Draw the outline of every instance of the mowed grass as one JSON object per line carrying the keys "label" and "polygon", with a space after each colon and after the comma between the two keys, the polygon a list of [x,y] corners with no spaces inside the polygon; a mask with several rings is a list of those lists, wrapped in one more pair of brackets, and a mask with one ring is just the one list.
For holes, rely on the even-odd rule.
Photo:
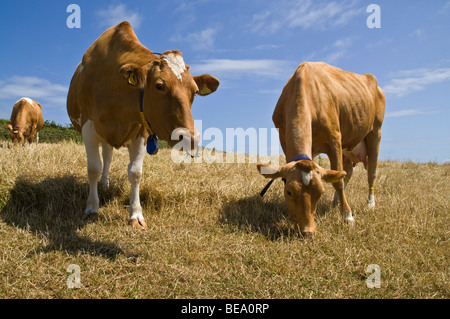
{"label": "mowed grass", "polygon": [[[316,217],[318,233],[313,240],[305,240],[299,237],[290,221],[284,202],[282,181],[276,181],[262,200],[258,194],[267,182],[257,171],[255,163],[235,164],[174,164],[168,149],[161,150],[157,156],[145,158],[140,194],[148,229],[136,230],[127,225],[130,188],[127,176],[128,154],[126,149],[114,150],[110,189],[100,191],[101,205],[99,221],[85,225],[81,219],[88,192],[85,146],[71,142],[35,145],[10,149],[7,142],[0,142],[0,298],[449,298],[449,209],[450,165],[383,162],[379,164],[376,192],[376,207],[373,211],[366,207],[367,190],[366,173],[361,165],[356,166],[353,178],[346,192],[357,222],[356,228],[352,231],[342,222],[339,210],[331,205],[333,193],[330,184],[321,199]],[[366,279],[372,274],[365,269],[372,264],[379,265],[381,272],[381,288],[368,289]],[[69,265],[79,265],[81,289],[69,289],[67,283]]]}

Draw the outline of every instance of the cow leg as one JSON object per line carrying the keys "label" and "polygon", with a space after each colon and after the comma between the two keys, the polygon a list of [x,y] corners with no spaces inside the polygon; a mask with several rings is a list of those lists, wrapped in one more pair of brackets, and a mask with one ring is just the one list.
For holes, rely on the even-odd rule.
{"label": "cow leg", "polygon": [[[344,192],[352,176],[353,172],[353,165],[352,161],[344,157],[343,160],[343,167],[347,174],[344,179]],[[337,206],[339,201],[338,193],[335,191],[334,197],[333,200],[333,206]]]}
{"label": "cow leg", "polygon": [[100,182],[101,186],[105,189],[109,187],[109,173],[111,165],[112,160],[113,148],[112,146],[106,143],[101,143],[102,147],[103,168],[102,174]]}
{"label": "cow leg", "polygon": [[89,120],[84,125],[82,128],[82,134],[87,156],[87,164],[89,183],[89,193],[87,201],[86,208],[84,212],[86,214],[85,218],[94,219],[98,217],[99,202],[98,191],[97,187],[99,178],[101,173],[102,167],[99,150],[99,142],[97,134],[94,127],[94,123]]}
{"label": "cow leg", "polygon": [[39,132],[36,132],[36,144],[40,143],[39,142]]}
{"label": "cow leg", "polygon": [[27,138],[28,143],[31,145],[32,145],[35,133],[35,129],[34,129],[33,125],[31,125],[31,129],[30,134]]}
{"label": "cow leg", "polygon": [[128,146],[130,161],[128,168],[128,175],[131,186],[131,196],[129,209],[130,213],[130,218],[129,223],[134,227],[139,229],[148,227],[144,219],[142,212],[142,208],[140,204],[139,189],[140,182],[142,174],[143,160],[146,152],[145,145],[143,137],[139,137],[134,140]]}
{"label": "cow leg", "polygon": [[371,132],[366,136],[368,156],[368,168],[367,166],[368,176],[369,191],[368,200],[368,206],[371,208],[375,207],[374,186],[375,185],[376,173],[379,150],[381,138],[381,129],[376,129]]}
{"label": "cow leg", "polygon": [[[346,199],[344,192],[344,183],[343,178],[337,182],[332,184],[335,190],[338,195],[340,205],[340,209],[343,216],[344,221],[348,223],[353,226],[354,224],[354,219],[352,214],[351,209]],[[332,150],[328,155],[330,160],[330,165],[332,170],[336,170],[343,171],[343,157],[341,144],[336,142]]]}

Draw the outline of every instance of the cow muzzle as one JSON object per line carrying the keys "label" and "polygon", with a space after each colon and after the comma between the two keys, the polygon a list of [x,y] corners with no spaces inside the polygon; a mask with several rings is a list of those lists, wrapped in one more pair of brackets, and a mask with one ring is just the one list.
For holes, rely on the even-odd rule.
{"label": "cow muzzle", "polygon": [[315,233],[316,232],[308,231],[301,231],[301,234],[303,238],[308,239],[312,239],[314,237]]}
{"label": "cow muzzle", "polygon": [[187,128],[177,128],[172,132],[171,139],[172,143],[168,143],[181,149],[187,153],[192,156],[196,154],[198,150],[198,145],[201,139],[201,135],[198,131],[194,129],[194,132],[190,132]]}

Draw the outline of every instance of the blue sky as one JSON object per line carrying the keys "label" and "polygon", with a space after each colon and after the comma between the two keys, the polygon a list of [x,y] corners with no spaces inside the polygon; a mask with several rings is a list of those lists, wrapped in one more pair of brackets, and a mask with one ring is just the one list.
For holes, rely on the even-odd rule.
{"label": "blue sky", "polygon": [[[222,84],[217,92],[207,97],[197,97],[193,106],[194,118],[202,121],[203,130],[214,126],[224,131],[228,128],[273,128],[272,114],[283,87],[298,65],[304,61],[323,61],[352,72],[374,74],[387,95],[387,102],[380,156],[381,160],[445,161],[450,161],[450,0],[416,1],[364,1],[360,0],[334,1],[291,0],[285,1],[248,0],[134,1],[63,1],[59,0],[23,1],[1,0],[0,5],[0,37],[2,45],[0,52],[0,118],[9,119],[13,104],[24,95],[42,103],[44,119],[63,124],[70,123],[66,111],[66,97],[71,78],[86,49],[107,28],[124,20],[130,21],[142,44],[156,52],[172,49],[180,49],[193,75],[209,73],[218,77]],[[66,24],[68,5],[74,3],[81,7],[81,29],[69,29]],[[371,3],[378,4],[381,10],[381,28],[368,28],[366,22],[370,14],[366,10]]]}

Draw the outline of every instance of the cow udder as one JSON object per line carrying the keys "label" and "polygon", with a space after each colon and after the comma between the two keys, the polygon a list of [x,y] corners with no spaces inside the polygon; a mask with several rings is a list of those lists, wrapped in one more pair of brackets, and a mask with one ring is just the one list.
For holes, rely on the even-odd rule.
{"label": "cow udder", "polygon": [[355,147],[352,150],[344,149],[343,152],[345,158],[351,160],[353,164],[354,167],[357,163],[362,162],[367,169],[367,148],[365,139],[362,141]]}

